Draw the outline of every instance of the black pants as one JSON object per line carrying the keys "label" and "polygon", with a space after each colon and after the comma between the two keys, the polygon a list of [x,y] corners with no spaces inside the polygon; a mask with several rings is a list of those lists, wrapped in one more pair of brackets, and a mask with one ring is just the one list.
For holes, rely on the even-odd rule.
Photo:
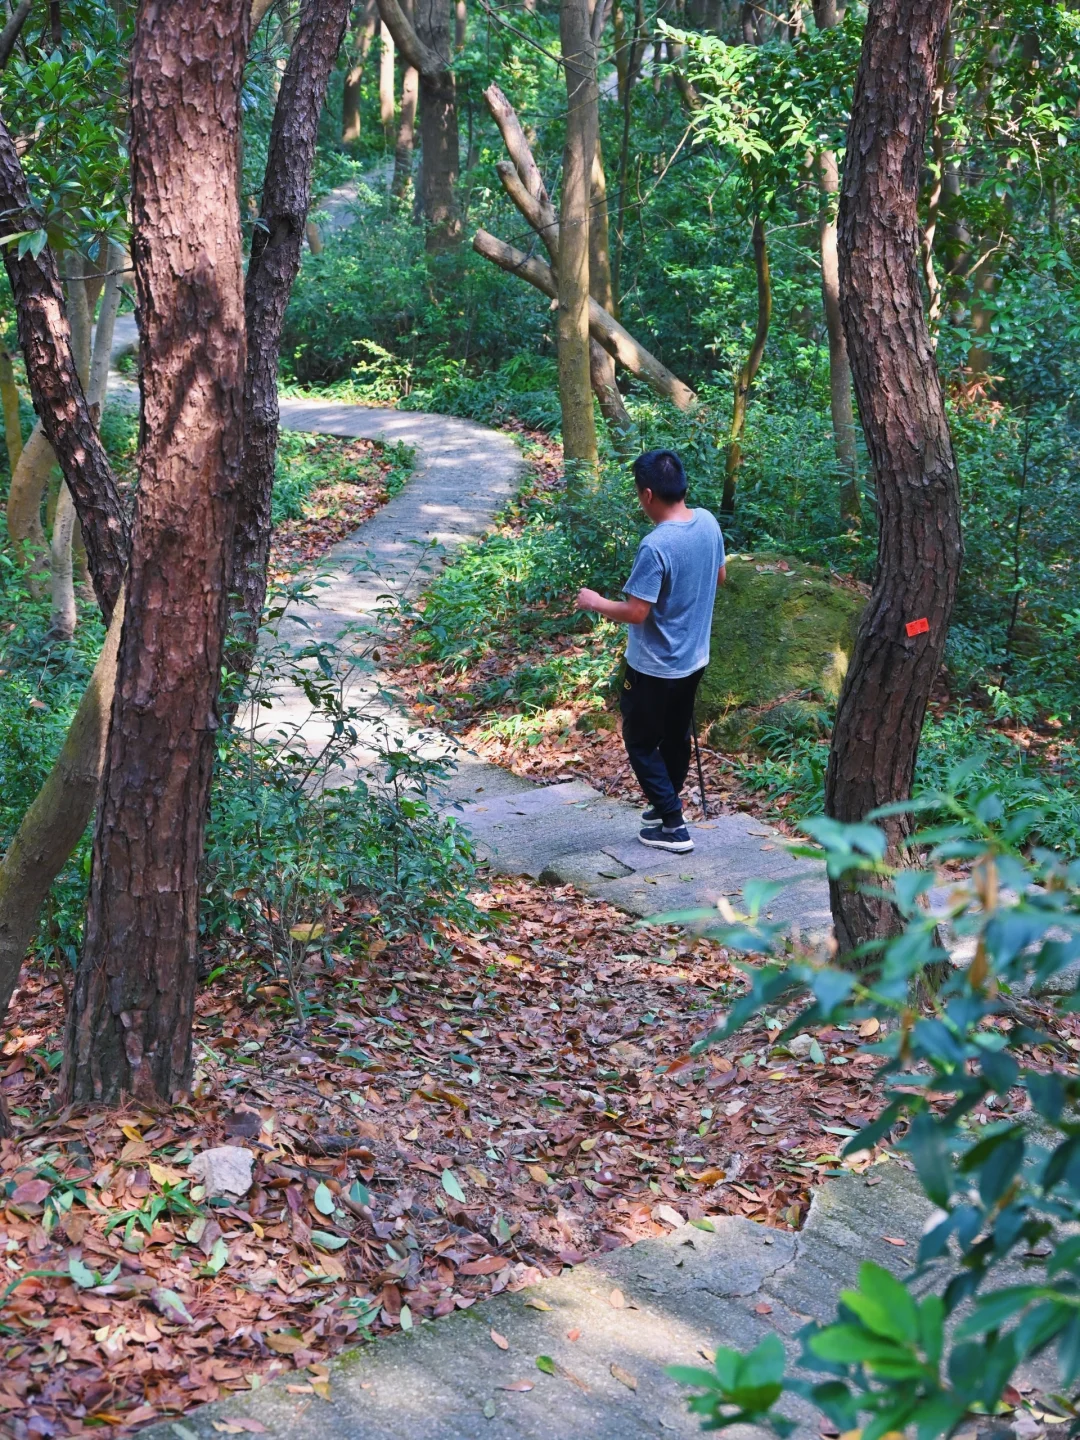
{"label": "black pants", "polygon": [[668,679],[642,674],[628,665],[620,699],[624,745],[632,767],[648,801],[662,816],[665,823],[674,823],[681,814],[680,794],[688,772],[691,758],[691,733],[695,696],[704,669],[679,679]]}

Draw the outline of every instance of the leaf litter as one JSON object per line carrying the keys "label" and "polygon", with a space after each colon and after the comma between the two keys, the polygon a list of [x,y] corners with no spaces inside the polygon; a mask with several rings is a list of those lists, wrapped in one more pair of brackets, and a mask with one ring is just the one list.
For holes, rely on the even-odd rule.
{"label": "leaf litter", "polygon": [[[813,1186],[840,1164],[837,1147],[880,1108],[865,1040],[854,1031],[817,1030],[823,1065],[774,1043],[779,1017],[695,1058],[691,1043],[717,1023],[748,983],[717,944],[667,929],[643,929],[606,903],[519,880],[474,895],[493,927],[477,935],[446,927],[433,943],[385,939],[370,916],[351,917],[355,949],[305,976],[310,1013],[301,1031],[284,999],[253,980],[251,955],[241,955],[198,994],[193,1094],[172,1108],[50,1113],[60,1052],[65,996],[53,973],[27,967],[12,1006],[0,1077],[18,1134],[0,1145],[0,1251],[7,1265],[0,1309],[0,1423],[15,1439],[124,1432],[283,1375],[302,1391],[329,1395],[326,1360],[352,1340],[412,1326],[504,1291],[521,1289],[597,1253],[670,1231],[676,1217],[704,1230],[723,1212],[791,1228],[804,1218]],[[195,1155],[224,1143],[248,1148],[255,1158],[252,1189],[239,1199],[207,1200],[188,1172]],[[865,1173],[876,1157],[867,1153],[844,1163]],[[612,1305],[633,1303],[612,1290]]]}

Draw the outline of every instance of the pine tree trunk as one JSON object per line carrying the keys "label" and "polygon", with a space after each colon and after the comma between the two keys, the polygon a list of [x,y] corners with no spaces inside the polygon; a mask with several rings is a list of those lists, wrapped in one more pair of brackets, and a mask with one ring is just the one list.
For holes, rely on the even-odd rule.
{"label": "pine tree trunk", "polygon": [[367,58],[374,35],[377,22],[377,8],[374,0],[367,0],[358,30],[354,32],[356,46],[351,63],[347,65],[343,79],[341,141],[343,145],[357,141],[361,134],[360,96],[361,84]]}
{"label": "pine tree trunk", "polygon": [[[591,201],[589,237],[590,294],[610,314],[615,313],[609,247],[609,223],[606,182],[600,137],[598,133],[591,178]],[[613,449],[621,458],[630,459],[636,447],[635,428],[617,385],[615,359],[590,335],[590,371],[592,388],[604,417]]]}
{"label": "pine tree trunk", "polygon": [[394,89],[394,43],[388,28],[384,22],[380,30],[379,96],[380,108],[380,119],[385,136],[388,140],[393,130],[395,114]]}
{"label": "pine tree trunk", "polygon": [[0,398],[5,428],[5,440],[8,458],[10,475],[14,476],[23,448],[18,387],[15,378],[11,354],[0,345]]}
{"label": "pine tree trunk", "polygon": [[[942,659],[962,555],[957,470],[919,282],[919,233],[917,204],[930,103],[949,0],[874,0],[869,12],[848,135],[838,226],[842,309],[859,409],[877,487],[879,522],[878,568],[872,594],[864,611],[836,716],[826,781],[826,813],[839,821],[860,821],[874,808],[910,795],[925,709]],[[832,910],[841,954],[849,954],[859,943],[898,932],[899,916],[889,904],[831,881]],[[886,822],[894,861],[909,826],[896,816]]]}
{"label": "pine tree trunk", "polygon": [[567,114],[560,217],[557,332],[559,386],[564,456],[568,466],[568,484],[575,480],[574,470],[596,467],[598,456],[591,387],[589,344],[589,309],[590,287],[589,244],[591,180],[598,134],[597,48],[592,36],[588,0],[560,0],[560,34],[567,89]]}
{"label": "pine tree trunk", "polygon": [[[50,633],[58,641],[68,641],[73,637],[77,621],[74,587],[73,545],[77,527],[74,505],[66,483],[61,483],[50,543],[51,610]],[[92,320],[84,273],[86,267],[83,255],[70,249],[65,256],[65,277],[66,307],[71,333],[71,347],[79,380],[85,394],[89,388],[92,344]]]}
{"label": "pine tree trunk", "polygon": [[279,424],[277,381],[280,338],[287,302],[298,270],[311,189],[311,177],[321,109],[348,13],[348,0],[305,0],[275,108],[262,191],[261,224],[255,228],[245,284],[246,331],[248,344],[244,402],[244,449],[233,552],[232,585],[239,597],[238,644],[230,659],[240,676],[250,671],[266,590],[266,572],[271,536],[271,502]]}
{"label": "pine tree trunk", "polygon": [[215,711],[228,609],[229,576],[243,433],[245,339],[238,164],[240,94],[251,9],[232,0],[141,0],[131,57],[131,137],[133,246],[141,337],[142,422],[139,449],[139,493],[104,777],[95,835],[85,939],[69,1013],[61,1089],[69,1102],[117,1103],[126,1094],[167,1101],[189,1084],[197,956],[198,881],[217,721]]}

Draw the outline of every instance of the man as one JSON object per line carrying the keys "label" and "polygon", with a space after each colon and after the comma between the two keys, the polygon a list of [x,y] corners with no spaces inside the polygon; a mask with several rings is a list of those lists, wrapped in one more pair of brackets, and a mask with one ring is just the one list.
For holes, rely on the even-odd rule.
{"label": "man", "polygon": [[717,586],[726,580],[724,540],[719,525],[709,511],[689,508],[686,503],[687,480],[681,459],[669,449],[646,452],[634,462],[633,472],[640,503],[655,528],[641,540],[622,601],[612,601],[585,587],[578,592],[577,607],[628,625],[626,676],[621,695],[624,746],[648,803],[638,840],[645,845],[679,854],[694,848],[683,818],[680,794],[689,769],[694,704],[697,687],[709,659],[712,612]]}

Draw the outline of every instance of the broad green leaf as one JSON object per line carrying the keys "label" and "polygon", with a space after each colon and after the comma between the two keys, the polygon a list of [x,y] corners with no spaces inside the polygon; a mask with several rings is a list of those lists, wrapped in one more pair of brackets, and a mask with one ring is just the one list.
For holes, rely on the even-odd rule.
{"label": "broad green leaf", "polygon": [[69,1260],[69,1275],[78,1288],[90,1288],[97,1285],[99,1281],[97,1274],[86,1266],[80,1259],[73,1256]]}
{"label": "broad green leaf", "polygon": [[554,1361],[550,1356],[544,1355],[539,1355],[536,1359],[536,1365],[539,1370],[548,1375],[556,1375],[556,1366]]}
{"label": "broad green leaf", "polygon": [[451,1169],[443,1169],[441,1180],[443,1190],[453,1199],[462,1204],[466,1203],[466,1197],[460,1183]]}
{"label": "broad green leaf", "polygon": [[311,1238],[314,1245],[323,1250],[329,1252],[336,1251],[344,1247],[348,1242],[347,1237],[333,1234],[319,1229],[314,1229],[311,1233]]}
{"label": "broad green leaf", "polygon": [[228,1247],[222,1237],[217,1237],[205,1267],[212,1274],[217,1275],[228,1261],[229,1257]]}
{"label": "broad green leaf", "polygon": [[859,1269],[859,1290],[842,1290],[840,1301],[856,1314],[862,1322],[874,1335],[884,1337],[906,1346],[917,1343],[919,1332],[918,1308],[906,1287],[884,1268],[871,1262],[864,1262]]}
{"label": "broad green leaf", "polygon": [[329,1216],[333,1214],[335,1207],[335,1202],[333,1194],[325,1182],[319,1182],[314,1193],[314,1204],[319,1213],[325,1216]]}

